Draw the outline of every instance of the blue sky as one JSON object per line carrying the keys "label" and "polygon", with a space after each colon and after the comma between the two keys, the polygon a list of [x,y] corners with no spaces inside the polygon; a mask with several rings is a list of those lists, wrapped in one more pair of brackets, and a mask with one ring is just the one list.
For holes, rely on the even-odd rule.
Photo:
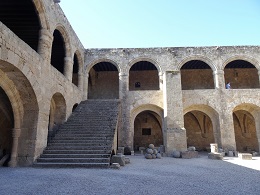
{"label": "blue sky", "polygon": [[260,0],[61,0],[60,5],[85,48],[133,48],[156,47],[174,47],[197,46],[222,46],[245,45],[260,45]]}

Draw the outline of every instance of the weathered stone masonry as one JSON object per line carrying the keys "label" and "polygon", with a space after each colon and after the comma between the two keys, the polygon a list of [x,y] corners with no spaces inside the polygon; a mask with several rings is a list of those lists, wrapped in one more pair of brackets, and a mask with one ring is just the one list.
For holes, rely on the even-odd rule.
{"label": "weathered stone masonry", "polygon": [[[7,18],[5,12],[10,4],[1,5],[0,25],[0,157],[5,153],[11,154],[9,166],[19,166],[31,165],[47,145],[48,136],[54,134],[59,125],[65,122],[72,112],[73,108],[83,100],[92,99],[120,99],[122,111],[121,119],[122,127],[118,132],[118,145],[136,150],[140,147],[147,147],[147,143],[154,140],[157,148],[163,144],[168,155],[174,150],[185,151],[191,144],[201,150],[205,150],[212,141],[216,143],[225,150],[252,151],[259,151],[260,133],[260,103],[259,99],[260,51],[260,46],[200,47],[146,48],[92,49],[85,49],[67,20],[59,5],[50,0],[24,0],[24,7],[17,1],[17,8],[27,12],[39,22],[28,26],[24,23],[24,29],[39,29],[35,36],[26,36],[26,32],[18,28],[16,23]],[[231,82],[232,89],[225,89],[225,83]],[[20,15],[21,19],[28,20],[27,16]]]}

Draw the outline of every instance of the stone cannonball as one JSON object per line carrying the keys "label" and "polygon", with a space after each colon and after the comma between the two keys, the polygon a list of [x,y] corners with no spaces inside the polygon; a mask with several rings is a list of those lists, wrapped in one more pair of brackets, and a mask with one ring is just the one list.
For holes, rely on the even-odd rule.
{"label": "stone cannonball", "polygon": [[154,144],[149,144],[149,148],[151,149],[154,149]]}

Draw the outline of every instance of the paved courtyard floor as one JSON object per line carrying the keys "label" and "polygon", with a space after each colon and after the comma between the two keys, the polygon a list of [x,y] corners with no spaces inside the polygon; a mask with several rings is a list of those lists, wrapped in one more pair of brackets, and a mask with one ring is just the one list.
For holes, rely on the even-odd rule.
{"label": "paved courtyard floor", "polygon": [[50,168],[45,169],[28,167],[26,168],[14,168],[0,167],[0,195],[11,195],[20,194],[33,195],[58,194],[111,195],[161,195],[184,194],[223,195],[230,194],[238,195],[242,194],[247,195],[255,195],[260,194],[260,157],[253,157],[253,160],[240,160],[237,158],[226,157],[223,161],[217,160],[211,160],[203,155],[199,158],[191,159],[179,159],[167,157],[160,159],[147,160],[142,155],[130,156],[131,163],[119,170],[111,169],[92,169],[76,168],[64,169],[60,168],[56,169]]}

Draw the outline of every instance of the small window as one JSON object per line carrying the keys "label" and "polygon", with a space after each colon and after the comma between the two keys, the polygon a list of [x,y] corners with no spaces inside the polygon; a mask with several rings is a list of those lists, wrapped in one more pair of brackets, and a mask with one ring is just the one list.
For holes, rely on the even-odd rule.
{"label": "small window", "polygon": [[135,84],[135,88],[140,88],[141,86],[140,82],[136,82]]}
{"label": "small window", "polygon": [[151,135],[151,128],[142,128],[142,135]]}

